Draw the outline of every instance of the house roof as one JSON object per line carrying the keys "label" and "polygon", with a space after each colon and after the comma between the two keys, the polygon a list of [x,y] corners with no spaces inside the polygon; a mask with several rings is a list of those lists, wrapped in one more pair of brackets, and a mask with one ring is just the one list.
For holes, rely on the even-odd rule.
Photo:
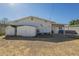
{"label": "house roof", "polygon": [[12,25],[21,26],[23,25],[17,25],[17,22],[24,20],[28,18],[35,18],[39,20],[42,20],[50,22],[52,25],[60,26],[64,26],[64,24],[59,24],[53,21],[48,20],[46,19],[33,16],[27,16],[29,17],[24,17],[13,21],[8,23],[8,25]]}
{"label": "house roof", "polygon": [[55,24],[57,22],[51,21],[46,19],[33,16],[29,16],[27,17],[19,18],[19,19],[9,22],[9,24],[13,24],[14,23],[15,25],[16,22],[24,20],[28,18],[38,18],[36,19],[47,21]]}

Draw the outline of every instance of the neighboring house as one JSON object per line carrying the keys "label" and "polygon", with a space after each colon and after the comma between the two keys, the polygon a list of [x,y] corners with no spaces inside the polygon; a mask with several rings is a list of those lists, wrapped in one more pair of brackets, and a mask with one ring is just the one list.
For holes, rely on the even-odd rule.
{"label": "neighboring house", "polygon": [[[32,35],[34,36],[38,34],[53,34],[54,33],[54,34],[58,34],[59,33],[59,30],[64,30],[64,25],[63,24],[57,24],[56,22],[51,21],[42,18],[44,18],[34,17],[34,16],[24,17],[24,18],[19,19],[12,22],[11,22],[8,24],[9,26],[6,28],[6,35],[18,35],[19,36],[19,34],[20,34],[20,36],[30,36],[31,35],[32,36]],[[35,35],[33,35],[34,33]],[[30,31],[28,32],[28,31]],[[20,33],[18,34],[18,33]],[[28,29],[29,28],[29,29]],[[30,34],[29,33],[30,33]],[[36,34],[35,34],[36,33]],[[29,35],[28,34],[29,34]]]}
{"label": "neighboring house", "polygon": [[79,26],[77,25],[70,25],[72,26],[68,25],[64,25],[64,30],[66,31],[67,30],[77,32],[75,33],[79,34]]}

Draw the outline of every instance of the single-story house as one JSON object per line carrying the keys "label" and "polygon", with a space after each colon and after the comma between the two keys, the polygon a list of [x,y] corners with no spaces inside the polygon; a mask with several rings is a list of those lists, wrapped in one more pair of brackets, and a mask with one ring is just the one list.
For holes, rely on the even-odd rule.
{"label": "single-story house", "polygon": [[[10,35],[21,36],[35,36],[39,34],[58,34],[59,32],[59,30],[60,30],[64,30],[64,25],[62,24],[57,24],[56,22],[48,20],[42,18],[31,16],[27,17],[24,17],[17,20],[13,21],[7,24],[9,25],[6,27],[6,35]],[[61,32],[63,31],[60,31]]]}
{"label": "single-story house", "polygon": [[[71,31],[75,32],[74,33],[79,35],[79,25],[66,25],[68,24],[64,25],[64,30],[67,31],[65,30]],[[66,34],[66,33],[65,32],[65,34]]]}

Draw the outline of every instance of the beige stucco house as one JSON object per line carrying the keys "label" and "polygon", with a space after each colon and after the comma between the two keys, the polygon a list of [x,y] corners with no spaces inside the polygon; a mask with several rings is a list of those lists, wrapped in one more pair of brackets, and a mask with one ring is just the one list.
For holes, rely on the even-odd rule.
{"label": "beige stucco house", "polygon": [[[6,35],[18,35],[21,34],[20,36],[28,36],[28,34],[29,34],[29,36],[32,35],[34,36],[33,34],[37,35],[37,34],[58,34],[59,33],[59,30],[64,30],[64,25],[63,24],[58,24],[55,22],[54,21],[46,20],[47,19],[39,18],[39,17],[34,17],[34,16],[24,17],[17,20],[16,20],[9,23],[8,26],[6,27]],[[30,28],[28,29],[28,28]],[[28,32],[28,31],[30,31]],[[18,33],[20,33],[18,34]],[[35,28],[35,29],[34,29]],[[30,34],[29,33],[30,33]],[[36,34],[35,34],[36,33]]]}

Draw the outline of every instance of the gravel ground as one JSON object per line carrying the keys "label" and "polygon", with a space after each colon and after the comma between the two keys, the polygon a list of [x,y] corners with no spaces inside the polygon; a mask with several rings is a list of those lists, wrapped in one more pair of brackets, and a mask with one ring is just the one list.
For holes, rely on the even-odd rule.
{"label": "gravel ground", "polygon": [[[1,36],[0,39],[0,55],[3,56],[72,56],[70,55],[74,56],[79,55],[79,40],[77,39],[66,41],[60,42],[56,42],[52,40],[56,40],[52,38],[20,38],[12,37],[6,38],[3,36]],[[42,40],[39,40],[40,39]],[[48,41],[45,41],[46,40]]]}

